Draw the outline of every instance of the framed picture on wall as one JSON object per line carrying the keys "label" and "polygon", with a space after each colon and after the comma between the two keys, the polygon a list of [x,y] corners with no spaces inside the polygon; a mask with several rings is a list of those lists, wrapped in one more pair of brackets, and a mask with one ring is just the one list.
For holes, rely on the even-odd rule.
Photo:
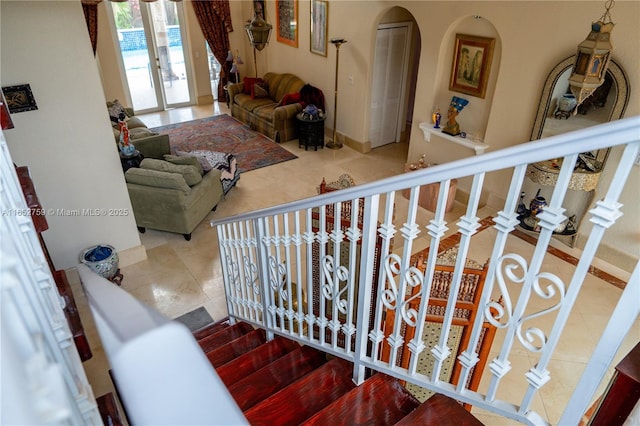
{"label": "framed picture on wall", "polygon": [[15,113],[34,110],[38,109],[32,92],[29,83],[21,85],[2,87],[2,89],[6,102],[7,107],[11,113]]}
{"label": "framed picture on wall", "polygon": [[264,20],[268,19],[266,17],[264,0],[254,0],[253,2],[254,8],[254,12],[255,16],[259,16]]}
{"label": "framed picture on wall", "polygon": [[327,31],[328,9],[328,1],[313,0],[311,1],[310,22],[310,52],[327,57]]}
{"label": "framed picture on wall", "polygon": [[294,47],[298,47],[298,28],[297,24],[298,8],[298,0],[276,0],[276,28],[277,40],[282,43],[287,44]]}
{"label": "framed picture on wall", "polygon": [[481,98],[485,98],[487,83],[490,71],[495,40],[496,39],[463,34],[456,34],[456,38],[450,82],[449,89],[450,90]]}

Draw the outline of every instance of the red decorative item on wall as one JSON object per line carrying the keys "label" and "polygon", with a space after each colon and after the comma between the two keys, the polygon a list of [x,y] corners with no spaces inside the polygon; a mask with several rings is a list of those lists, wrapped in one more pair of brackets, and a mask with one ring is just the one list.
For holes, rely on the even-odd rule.
{"label": "red decorative item on wall", "polygon": [[0,121],[2,130],[10,129],[14,127],[13,123],[8,110],[5,99],[3,94],[0,94],[1,98],[0,99]]}

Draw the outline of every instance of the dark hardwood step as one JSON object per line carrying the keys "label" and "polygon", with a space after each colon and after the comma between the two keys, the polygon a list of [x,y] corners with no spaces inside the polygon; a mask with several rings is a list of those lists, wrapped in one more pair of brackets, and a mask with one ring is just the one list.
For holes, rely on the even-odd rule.
{"label": "dark hardwood step", "polygon": [[428,425],[451,426],[482,426],[483,424],[469,412],[465,410],[463,406],[453,399],[441,394],[434,394],[411,413],[395,424],[410,426],[419,424]]}
{"label": "dark hardwood step", "polygon": [[313,415],[354,388],[356,386],[351,379],[353,364],[338,357],[328,362],[248,410],[244,413],[249,423],[254,426],[259,425],[276,425],[280,426],[291,425],[297,425]]}
{"label": "dark hardwood step", "polygon": [[287,354],[248,376],[232,384],[228,388],[241,410],[245,411],[316,368],[326,362],[325,354],[307,346],[303,346]]}
{"label": "dark hardwood step", "polygon": [[195,339],[199,341],[228,327],[231,325],[228,317],[222,319],[211,324],[209,324],[197,330],[192,333]]}
{"label": "dark hardwood step", "polygon": [[100,415],[104,425],[113,426],[124,426],[124,423],[120,415],[114,394],[112,393],[108,393],[101,396],[96,399],[97,404]]}
{"label": "dark hardwood step", "polygon": [[218,348],[205,354],[214,367],[219,367],[240,356],[265,343],[266,341],[265,331],[261,329],[256,329]]}
{"label": "dark hardwood step", "polygon": [[279,358],[292,351],[300,348],[300,345],[291,340],[279,336],[253,350],[252,350],[221,366],[216,368],[218,374],[224,383],[228,386],[253,373],[269,364]]}
{"label": "dark hardwood step", "polygon": [[332,403],[301,424],[308,425],[352,425],[356,424],[377,425],[389,425],[395,423],[417,408],[421,404],[401,385],[398,380],[386,375],[378,373]]}
{"label": "dark hardwood step", "polygon": [[253,327],[247,323],[243,322],[240,322],[233,325],[226,327],[219,331],[202,339],[198,342],[204,352],[207,353],[232,341],[253,330]]}

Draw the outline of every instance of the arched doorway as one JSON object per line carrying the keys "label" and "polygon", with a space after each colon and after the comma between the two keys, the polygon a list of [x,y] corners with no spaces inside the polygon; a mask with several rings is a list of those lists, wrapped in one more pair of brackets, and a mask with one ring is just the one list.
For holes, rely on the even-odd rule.
{"label": "arched doorway", "polygon": [[403,140],[412,116],[420,51],[420,39],[418,29],[413,17],[405,8],[393,7],[381,19],[376,32],[375,51],[374,55],[371,97],[369,116],[369,138],[372,148]]}

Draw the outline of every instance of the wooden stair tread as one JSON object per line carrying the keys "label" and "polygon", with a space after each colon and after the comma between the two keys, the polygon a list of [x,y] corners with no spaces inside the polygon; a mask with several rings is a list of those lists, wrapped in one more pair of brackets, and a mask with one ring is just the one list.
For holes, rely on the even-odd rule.
{"label": "wooden stair tread", "polygon": [[249,409],[244,413],[250,425],[297,425],[313,415],[355,387],[355,385],[351,379],[353,364],[339,358],[335,358]]}
{"label": "wooden stair tread", "polygon": [[206,353],[206,356],[214,367],[219,367],[240,356],[265,343],[266,339],[265,331],[261,329],[256,329],[220,347]]}
{"label": "wooden stair tread", "polygon": [[228,386],[253,373],[279,358],[292,351],[300,348],[300,345],[288,339],[278,336],[272,340],[252,350],[221,366],[216,368],[217,373],[223,382]]}
{"label": "wooden stair tread", "polygon": [[482,426],[483,424],[454,399],[441,394],[435,394],[422,404],[418,408],[396,423],[396,425],[405,425],[409,426],[418,424],[446,426]]}
{"label": "wooden stair tread", "polygon": [[199,329],[192,332],[193,335],[196,340],[199,341],[207,337],[220,331],[225,328],[230,327],[229,317],[223,319],[207,325]]}
{"label": "wooden stair tread", "polygon": [[240,322],[233,325],[226,327],[219,331],[202,339],[198,342],[204,352],[207,353],[232,341],[253,330],[253,327],[247,323],[243,322]]}
{"label": "wooden stair tread", "polygon": [[301,424],[309,425],[350,424],[387,425],[396,423],[421,404],[405,389],[401,385],[398,380],[386,375],[378,373],[363,383],[329,405]]}
{"label": "wooden stair tread", "polygon": [[248,376],[232,384],[228,388],[241,410],[245,411],[276,392],[310,372],[326,361],[323,353],[307,346],[303,346],[287,354]]}

